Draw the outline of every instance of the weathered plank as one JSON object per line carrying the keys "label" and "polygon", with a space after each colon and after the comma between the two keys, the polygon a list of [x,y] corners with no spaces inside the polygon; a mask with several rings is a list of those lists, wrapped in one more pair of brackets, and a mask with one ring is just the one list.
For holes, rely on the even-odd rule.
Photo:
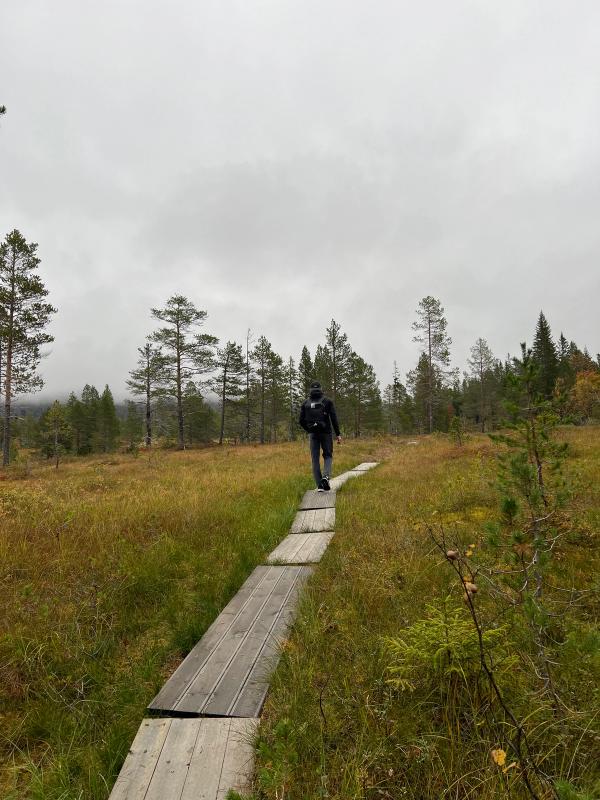
{"label": "weathered plank", "polygon": [[224,800],[229,790],[241,792],[249,790],[253,768],[253,751],[252,742],[258,723],[257,719],[196,719],[147,719],[143,721],[110,796],[109,800]]}
{"label": "weathered plank", "polygon": [[352,471],[366,471],[371,469],[378,465],[378,462],[364,462],[354,467]]}
{"label": "weathered plank", "polygon": [[309,510],[335,507],[336,499],[336,495],[335,491],[327,491],[319,492],[316,490],[308,490],[305,494],[299,506],[300,510]]}
{"label": "weathered plank", "polygon": [[150,704],[151,711],[173,714],[254,717],[259,715],[268,687],[269,678],[278,658],[280,640],[285,637],[300,587],[311,571],[311,567],[295,566],[261,566],[256,568],[239,592],[218,617]]}
{"label": "weathered plank", "polygon": [[335,526],[335,508],[326,508],[298,512],[290,530],[291,533],[303,533],[327,531],[333,530]]}
{"label": "weathered plank", "polygon": [[287,564],[306,564],[319,562],[333,536],[333,532],[313,532],[304,534],[289,534],[271,553],[267,558],[268,563],[277,562]]}
{"label": "weathered plank", "polygon": [[350,479],[351,475],[349,471],[341,474],[330,480],[330,485],[332,490],[337,492],[346,481]]}

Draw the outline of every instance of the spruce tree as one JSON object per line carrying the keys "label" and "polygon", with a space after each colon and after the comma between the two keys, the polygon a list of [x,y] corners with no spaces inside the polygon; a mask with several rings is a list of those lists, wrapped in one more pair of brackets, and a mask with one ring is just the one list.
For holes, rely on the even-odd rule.
{"label": "spruce tree", "polygon": [[357,437],[361,436],[367,426],[374,430],[379,426],[381,407],[381,400],[378,382],[373,367],[365,362],[366,361],[352,350],[348,362],[347,383],[348,401],[352,410],[354,434]]}
{"label": "spruce tree", "polygon": [[216,374],[212,382],[213,390],[220,396],[221,410],[221,417],[219,437],[219,444],[223,443],[225,430],[227,406],[238,401],[244,390],[243,383],[243,376],[246,370],[246,364],[241,345],[228,341],[224,348],[217,349],[215,361]]}
{"label": "spruce tree", "polygon": [[412,400],[408,394],[405,386],[401,381],[396,362],[394,362],[392,381],[385,389],[384,393],[385,399],[385,406],[388,431],[394,435],[411,431],[413,426],[412,422],[413,416]]}
{"label": "spruce tree", "polygon": [[542,311],[541,311],[538,319],[532,353],[533,360],[538,368],[537,384],[536,388],[544,398],[548,400],[552,398],[555,384],[558,374],[558,357],[556,347],[553,341],[549,325]]}
{"label": "spruce tree", "polygon": [[329,355],[330,375],[331,378],[329,388],[333,402],[337,405],[339,400],[349,366],[351,358],[356,355],[352,351],[347,339],[347,335],[341,332],[341,327],[336,321],[332,319],[330,325],[326,330],[326,344]]}
{"label": "spruce tree", "polygon": [[72,434],[72,446],[73,452],[77,455],[81,455],[84,451],[83,449],[84,445],[86,426],[85,411],[81,402],[76,396],[75,393],[71,392],[66,407],[66,411],[68,420]]}
{"label": "spruce tree", "polygon": [[137,446],[143,434],[142,417],[137,404],[133,401],[129,400],[126,407],[126,415],[122,425],[122,431],[127,443],[129,452],[137,452]]}
{"label": "spruce tree", "polygon": [[274,355],[271,344],[264,335],[260,335],[256,345],[251,354],[252,359],[256,367],[256,378],[255,382],[258,389],[259,401],[259,439],[262,445],[265,443],[266,412],[267,388],[270,362],[273,355]]}
{"label": "spruce tree", "polygon": [[46,456],[54,459],[56,469],[58,469],[60,456],[68,450],[70,442],[71,431],[67,409],[57,399],[42,417],[40,421],[40,431],[42,442],[42,449]]}
{"label": "spruce tree", "polygon": [[146,447],[150,447],[152,443],[152,412],[154,399],[164,394],[163,384],[167,375],[168,365],[168,360],[163,354],[161,349],[153,347],[148,343],[138,350],[139,357],[136,368],[130,371],[130,377],[127,381],[127,386],[134,395],[144,397],[145,411],[145,441]]}
{"label": "spruce tree", "polygon": [[218,340],[211,335],[200,333],[199,329],[207,318],[207,312],[196,308],[185,296],[176,295],[169,298],[165,307],[161,309],[152,308],[152,317],[166,324],[149,336],[149,340],[160,346],[167,361],[163,383],[166,393],[175,399],[177,410],[178,449],[185,449],[184,426],[183,389],[189,382],[197,380],[199,376],[211,370],[213,362],[213,352]]}
{"label": "spruce tree", "polygon": [[445,369],[449,367],[450,359],[449,350],[452,340],[446,333],[447,323],[440,301],[431,296],[427,296],[421,300],[417,309],[417,320],[411,325],[415,334],[413,341],[423,344],[424,348],[417,369],[422,370],[422,356],[425,356],[427,369],[425,377],[425,397],[428,431],[433,433],[434,425],[434,407],[440,398],[440,389],[444,384]]}
{"label": "spruce tree", "polygon": [[98,435],[100,448],[105,452],[110,452],[115,449],[120,430],[120,426],[112,394],[107,384],[100,398],[98,409]]}
{"label": "spruce tree", "polygon": [[245,346],[245,365],[244,396],[245,414],[244,437],[247,443],[251,440],[252,420],[252,386],[254,378],[254,373],[252,365],[251,347],[252,339],[252,333],[249,328],[247,331]]}
{"label": "spruce tree", "polygon": [[302,350],[298,366],[298,376],[301,393],[305,399],[309,396],[311,383],[314,379],[314,366],[308,349],[305,345]]}
{"label": "spruce tree", "polygon": [[275,352],[271,352],[267,366],[267,387],[268,397],[270,441],[275,443],[277,440],[278,424],[281,418],[285,404],[286,388],[282,357]]}
{"label": "spruce tree", "polygon": [[0,341],[2,345],[2,374],[4,393],[3,466],[9,465],[10,457],[11,431],[11,407],[15,394],[37,391],[43,386],[43,381],[36,371],[41,357],[40,346],[53,341],[53,337],[43,331],[56,309],[43,300],[49,293],[36,272],[41,260],[36,256],[37,244],[27,242],[18,230],[13,230],[0,245]]}
{"label": "spruce tree", "polygon": [[321,383],[323,390],[329,392],[332,380],[332,368],[330,352],[327,347],[320,344],[316,348],[313,366],[313,376],[311,382],[316,380]]}
{"label": "spruce tree", "polygon": [[99,435],[100,395],[95,387],[86,384],[82,390],[81,401],[83,427],[81,443],[81,454],[88,454],[97,451],[101,446]]}
{"label": "spruce tree", "polygon": [[290,356],[284,371],[284,378],[286,390],[286,403],[288,411],[289,436],[290,440],[295,440],[298,423],[298,411],[300,404],[304,398],[302,391],[298,370],[295,366],[294,359]]}

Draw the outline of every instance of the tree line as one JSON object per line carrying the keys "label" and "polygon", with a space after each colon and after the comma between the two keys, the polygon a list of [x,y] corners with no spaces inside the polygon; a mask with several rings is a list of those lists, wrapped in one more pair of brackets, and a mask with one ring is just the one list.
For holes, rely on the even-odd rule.
{"label": "tree line", "polygon": [[[300,404],[308,396],[311,382],[317,379],[336,405],[344,434],[354,436],[383,432],[394,435],[453,430],[456,426],[488,432],[502,426],[509,389],[518,358],[497,359],[484,337],[475,339],[463,375],[451,363],[452,341],[441,300],[428,295],[419,302],[412,328],[420,356],[403,381],[395,363],[391,382],[382,391],[373,367],[353,348],[340,324],[332,319],[313,354],[305,344],[297,357],[280,355],[266,336],[248,330],[244,342],[222,342],[204,329],[209,315],[183,295],[172,295],[163,307],[150,309],[154,326],[137,351],[137,359],[126,381],[132,399],[117,406],[107,385],[101,395],[94,386],[85,386],[78,398],[73,392],[66,403],[57,401],[38,418],[17,419],[12,411],[15,396],[37,391],[44,385],[37,371],[44,347],[54,339],[45,330],[56,309],[46,301],[48,292],[38,274],[37,247],[14,229],[0,245],[0,387],[3,405],[2,446],[4,466],[12,459],[14,434],[23,447],[34,447],[57,462],[62,453],[81,455],[162,443],[182,448],[204,442],[275,442],[301,435],[297,422]],[[541,311],[530,350],[539,393],[553,405],[562,422],[578,422],[600,418],[600,361],[561,333],[555,341],[549,323]]]}

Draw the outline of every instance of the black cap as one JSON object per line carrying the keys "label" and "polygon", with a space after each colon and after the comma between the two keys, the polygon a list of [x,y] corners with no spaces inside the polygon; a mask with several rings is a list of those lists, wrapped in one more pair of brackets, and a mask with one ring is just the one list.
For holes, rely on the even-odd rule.
{"label": "black cap", "polygon": [[311,383],[310,388],[313,389],[321,389],[321,385],[320,382],[316,381],[315,381]]}

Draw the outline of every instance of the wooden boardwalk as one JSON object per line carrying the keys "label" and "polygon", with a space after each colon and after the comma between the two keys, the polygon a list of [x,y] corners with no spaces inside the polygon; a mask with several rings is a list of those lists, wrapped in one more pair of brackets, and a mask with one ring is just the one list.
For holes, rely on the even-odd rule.
{"label": "wooden boardwalk", "polygon": [[254,719],[215,719],[194,718],[190,719],[145,719],[137,734],[110,796],[110,800],[201,800],[224,800],[229,790],[242,792],[250,789],[249,780],[253,762],[253,739],[259,721]]}
{"label": "wooden boardwalk", "polygon": [[147,707],[153,716],[143,721],[111,794],[109,800],[225,800],[228,790],[249,791],[253,769],[253,741],[273,670],[292,620],[302,586],[325,551],[334,534],[336,492],[349,478],[358,477],[375,466],[375,462],[366,462],[331,480],[332,492],[307,491],[303,497],[289,534],[267,557],[267,564],[257,567]]}
{"label": "wooden boardwalk", "polygon": [[304,566],[259,566],[255,570],[149,705],[149,711],[180,715],[184,714],[243,717],[259,717],[267,691],[270,675],[276,664],[280,643],[285,638],[300,587],[312,569]]}
{"label": "wooden boardwalk", "polygon": [[310,490],[305,493],[299,507],[300,510],[308,510],[330,508],[334,508],[336,501],[336,491],[323,492],[319,492],[316,490]]}
{"label": "wooden boardwalk", "polygon": [[268,557],[268,563],[307,564],[316,563],[320,560],[333,536],[333,532],[313,532],[302,534],[289,534]]}
{"label": "wooden boardwalk", "polygon": [[327,531],[333,530],[335,526],[335,508],[322,508],[324,509],[307,510],[298,512],[290,530],[291,534],[300,533],[305,533]]}

